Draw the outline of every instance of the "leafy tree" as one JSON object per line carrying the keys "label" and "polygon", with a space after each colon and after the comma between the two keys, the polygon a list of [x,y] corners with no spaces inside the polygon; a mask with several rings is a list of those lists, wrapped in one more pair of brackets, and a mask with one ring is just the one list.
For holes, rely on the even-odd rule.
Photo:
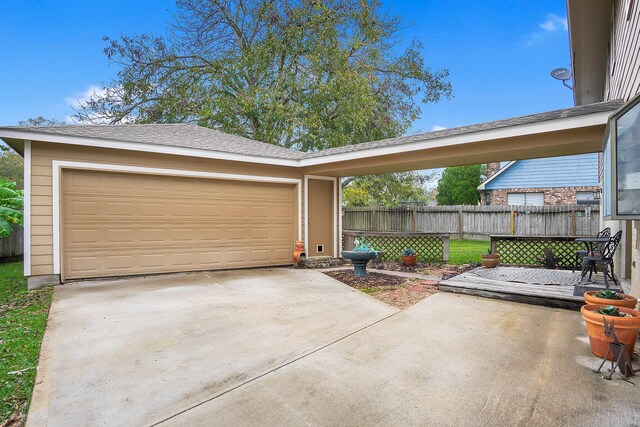
{"label": "leafy tree", "polygon": [[483,165],[472,165],[468,166],[449,167],[444,170],[438,183],[436,201],[441,205],[474,205],[479,202],[480,196],[477,187],[481,184],[484,171]]}
{"label": "leafy tree", "polygon": [[81,105],[75,117],[79,122],[116,123],[164,123],[189,122],[273,144],[308,151],[398,136],[404,133],[421,112],[417,101],[434,102],[452,93],[447,70],[433,71],[425,65],[421,44],[416,40],[403,50],[398,47],[398,37],[404,25],[400,19],[382,9],[379,0],[227,0],[177,0],[178,12],[165,37],[149,35],[124,36],[119,39],[105,38],[107,59],[121,67],[116,78]]}
{"label": "leafy tree", "polygon": [[23,158],[17,153],[7,146],[0,145],[0,179],[5,179],[9,181],[16,182],[17,188],[23,188]]}
{"label": "leafy tree", "polygon": [[15,225],[23,225],[23,205],[24,207],[23,190],[16,190],[16,183],[4,179],[0,179],[0,238],[8,237],[13,231]]}
{"label": "leafy tree", "polygon": [[424,184],[432,178],[432,175],[425,175],[415,172],[407,172],[403,173],[393,173],[378,175],[364,176],[347,179],[343,191],[343,202],[348,206],[393,206],[403,202],[429,202],[430,200],[425,189]]}
{"label": "leafy tree", "polygon": [[46,118],[42,116],[38,116],[34,118],[28,118],[27,120],[18,122],[20,126],[48,126],[61,125],[65,125],[65,122],[53,119]]}

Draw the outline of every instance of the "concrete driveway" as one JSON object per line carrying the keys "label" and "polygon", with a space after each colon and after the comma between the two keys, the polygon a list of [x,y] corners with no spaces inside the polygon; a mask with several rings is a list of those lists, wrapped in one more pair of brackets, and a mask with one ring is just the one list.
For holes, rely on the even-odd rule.
{"label": "concrete driveway", "polygon": [[243,271],[171,276],[100,283],[82,283],[57,287],[28,424],[37,425],[220,425],[533,425],[540,426],[639,425],[640,421],[638,382],[606,381],[590,371],[600,360],[590,356],[585,329],[578,312],[439,293],[400,313],[315,271],[283,270]]}
{"label": "concrete driveway", "polygon": [[279,269],[261,269],[172,275],[97,282],[83,282],[56,287],[43,344],[35,389],[27,421],[29,425],[73,426],[80,425],[142,425],[161,420],[213,396],[221,394],[349,335],[398,311],[321,273],[305,270]]}

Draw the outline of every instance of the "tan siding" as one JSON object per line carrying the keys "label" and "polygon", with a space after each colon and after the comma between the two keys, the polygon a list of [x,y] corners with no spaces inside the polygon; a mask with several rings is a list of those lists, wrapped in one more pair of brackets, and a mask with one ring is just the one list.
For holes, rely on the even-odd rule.
{"label": "tan siding", "polygon": [[53,239],[52,235],[42,235],[38,236],[32,236],[32,246],[45,245],[52,245],[53,243]]}
{"label": "tan siding", "polygon": [[[53,225],[52,210],[52,160],[87,162],[198,171],[302,179],[303,175],[296,169],[270,165],[264,165],[180,156],[77,146],[32,141],[32,225],[31,230],[32,246],[52,246]],[[41,248],[36,249],[32,248],[33,253],[31,258],[32,275],[53,274],[53,258],[51,254],[41,254],[45,250]],[[296,221],[295,235],[296,239],[298,234],[297,227],[305,227]],[[294,214],[297,221],[297,205]],[[297,201],[297,190],[294,194]]]}
{"label": "tan siding", "polygon": [[[625,7],[625,0],[616,0],[614,10],[613,27],[610,45],[611,50],[610,54],[605,93],[606,100],[621,98],[627,101],[640,91],[640,56],[638,52],[640,48],[640,11],[640,6],[637,0],[632,1],[633,9],[629,20],[626,19],[627,11]],[[615,62],[611,60],[611,54],[615,58]]]}
{"label": "tan siding", "polygon": [[51,264],[32,265],[31,270],[31,272],[32,276],[45,275],[53,274],[52,273],[53,269],[53,265],[50,263]]}

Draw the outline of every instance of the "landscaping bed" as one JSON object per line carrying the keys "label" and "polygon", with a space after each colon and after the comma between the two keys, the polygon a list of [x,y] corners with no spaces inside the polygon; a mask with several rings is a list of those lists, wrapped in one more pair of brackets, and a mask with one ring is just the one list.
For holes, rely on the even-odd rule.
{"label": "landscaping bed", "polygon": [[383,302],[401,309],[409,307],[435,293],[438,292],[438,282],[429,280],[407,278],[393,275],[370,272],[367,276],[361,277],[355,276],[352,269],[325,271],[327,275],[367,294]]}
{"label": "landscaping bed", "polygon": [[39,354],[53,292],[51,287],[35,291],[27,291],[22,262],[0,263],[0,426],[16,426],[23,425],[35,378]]}
{"label": "landscaping bed", "polygon": [[372,269],[413,273],[421,274],[421,275],[438,277],[444,280],[473,269],[481,265],[476,263],[457,265],[442,263],[423,263],[419,262],[414,266],[408,267],[403,265],[402,262],[393,260],[374,260],[369,263],[368,268]]}

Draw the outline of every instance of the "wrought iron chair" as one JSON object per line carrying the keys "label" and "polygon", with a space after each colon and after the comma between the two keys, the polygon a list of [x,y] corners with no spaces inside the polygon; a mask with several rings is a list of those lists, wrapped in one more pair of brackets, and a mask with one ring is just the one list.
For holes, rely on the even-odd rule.
{"label": "wrought iron chair", "polygon": [[605,288],[609,288],[608,278],[611,278],[618,287],[619,283],[614,273],[614,263],[613,258],[621,239],[622,231],[618,231],[604,246],[600,255],[593,254],[583,257],[582,276],[583,278],[586,274],[587,268],[589,268],[589,280],[591,280],[593,270],[589,267],[599,267],[604,275]]}
{"label": "wrought iron chair", "polygon": [[[584,257],[589,255],[588,250],[580,250],[576,252],[576,256],[573,269],[574,273],[576,269],[576,266],[581,265]],[[610,238],[611,234],[611,228],[607,227],[597,233],[596,238]],[[607,242],[601,243],[594,246],[594,253],[602,253],[603,249]]]}

